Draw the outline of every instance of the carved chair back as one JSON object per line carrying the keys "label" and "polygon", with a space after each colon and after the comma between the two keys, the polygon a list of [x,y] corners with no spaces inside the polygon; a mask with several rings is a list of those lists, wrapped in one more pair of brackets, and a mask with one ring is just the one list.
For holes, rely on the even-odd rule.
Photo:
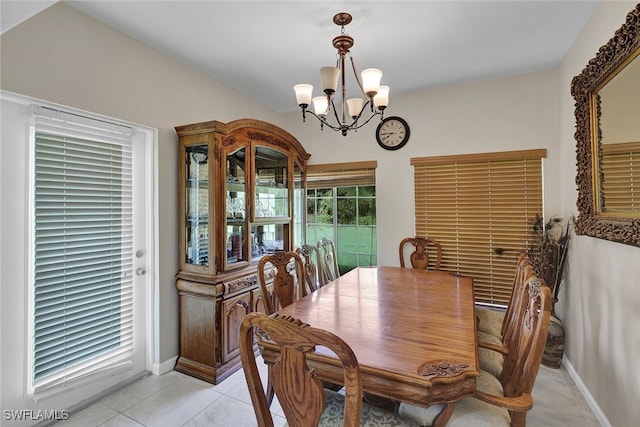
{"label": "carved chair back", "polygon": [[340,276],[335,246],[333,241],[327,238],[321,238],[316,245],[320,253],[321,259],[322,259],[321,268],[325,283],[327,283],[336,279]]}
{"label": "carved chair back", "polygon": [[525,310],[506,345],[509,350],[504,362],[504,366],[500,379],[504,391],[504,395],[508,397],[515,397],[531,393],[541,363],[547,336],[552,303],[550,289],[545,285],[544,281],[535,275],[531,275],[525,284],[524,300],[525,304]]}
{"label": "carved chair back", "polygon": [[309,368],[306,362],[306,356],[314,352],[316,346],[325,346],[336,354],[343,368],[345,389],[345,402],[343,423],[345,427],[359,426],[362,409],[362,384],[358,362],[355,355],[347,343],[333,333],[320,329],[314,328],[291,317],[268,316],[254,312],[246,316],[241,323],[240,334],[240,353],[245,376],[259,427],[273,427],[273,421],[255,359],[254,348],[254,328],[259,341],[259,348],[264,349],[260,342],[268,341],[278,347],[280,355],[271,369],[274,390],[289,425],[293,427],[300,426],[317,426],[320,421],[325,404],[325,393],[322,382],[315,375],[314,370]]}
{"label": "carved chair back", "polygon": [[321,269],[322,261],[318,247],[308,244],[304,244],[295,250],[303,259],[304,265],[304,270],[305,280],[308,292],[313,292],[323,286],[327,283]]}
{"label": "carved chair back", "polygon": [[437,240],[426,237],[407,237],[400,242],[399,249],[400,265],[403,269],[405,266],[405,245],[410,244],[414,247],[412,252],[409,257],[412,268],[417,269],[427,269],[431,267],[434,270],[440,270],[442,255],[442,250],[441,245]]}
{"label": "carved chair back", "polygon": [[[306,288],[303,262],[299,255],[293,251],[276,251],[275,253],[263,256],[258,263],[258,276],[264,303],[266,314],[272,314],[281,307],[287,306],[297,299],[306,295]],[[269,292],[269,281],[266,274],[270,272],[270,277],[273,285],[272,292]]]}
{"label": "carved chair back", "polygon": [[502,340],[505,344],[510,341],[513,333],[525,311],[528,303],[526,296],[526,285],[533,273],[531,262],[524,252],[518,258],[518,262],[516,268],[516,273],[514,277],[514,283],[509,302],[507,306],[503,320],[501,334]]}

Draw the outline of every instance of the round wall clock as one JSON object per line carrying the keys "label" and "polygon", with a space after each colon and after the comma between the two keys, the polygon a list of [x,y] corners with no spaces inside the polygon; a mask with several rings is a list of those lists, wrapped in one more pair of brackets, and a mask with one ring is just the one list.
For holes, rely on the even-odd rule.
{"label": "round wall clock", "polygon": [[401,148],[409,141],[410,131],[408,123],[404,119],[394,116],[385,118],[381,121],[376,130],[376,138],[379,145],[383,148],[389,150],[396,150]]}

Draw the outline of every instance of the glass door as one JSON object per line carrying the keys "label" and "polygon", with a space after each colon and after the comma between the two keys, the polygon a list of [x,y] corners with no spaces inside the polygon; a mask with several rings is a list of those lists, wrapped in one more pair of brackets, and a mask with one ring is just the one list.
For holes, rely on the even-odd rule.
{"label": "glass door", "polygon": [[185,226],[185,263],[205,267],[209,266],[209,167],[208,144],[186,146],[186,174],[185,213],[186,217]]}
{"label": "glass door", "polygon": [[289,207],[289,180],[288,171],[289,159],[287,155],[276,150],[269,148],[257,146],[255,150],[255,196],[254,209],[256,221],[263,218],[287,218],[290,216]]}
{"label": "glass door", "polygon": [[294,163],[294,171],[293,175],[294,179],[293,214],[293,247],[298,248],[306,241],[305,236],[306,213],[305,198],[305,173],[296,160]]}
{"label": "glass door", "polygon": [[262,146],[256,146],[254,166],[255,177],[254,188],[254,221],[252,228],[254,258],[258,258],[265,254],[271,254],[278,250],[288,249],[290,240],[289,231],[290,218],[289,193],[290,182],[289,171],[289,155],[277,150]]}
{"label": "glass door", "polygon": [[226,261],[225,265],[229,267],[242,264],[248,262],[247,238],[248,223],[247,212],[247,197],[246,154],[247,148],[242,148],[226,156],[226,165],[225,169],[226,175],[226,200],[225,204],[226,220],[226,249],[224,255]]}

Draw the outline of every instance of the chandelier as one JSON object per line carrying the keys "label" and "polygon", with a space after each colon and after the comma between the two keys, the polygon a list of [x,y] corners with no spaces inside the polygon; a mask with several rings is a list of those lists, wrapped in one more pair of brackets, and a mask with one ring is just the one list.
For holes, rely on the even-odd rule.
{"label": "chandelier", "polygon": [[[352,20],[352,16],[348,13],[338,13],[333,18],[333,22],[341,28],[341,34],[335,37],[332,43],[338,52],[336,67],[322,67],[320,71],[322,89],[325,95],[313,97],[313,86],[309,84],[298,84],[294,86],[297,103],[301,107],[303,122],[306,122],[306,113],[308,112],[314,116],[321,122],[321,131],[325,126],[335,131],[340,131],[344,137],[351,130],[356,130],[365,125],[374,117],[378,115],[383,119],[383,113],[388,104],[389,86],[380,86],[380,82],[383,72],[377,69],[371,68],[362,71],[360,81],[350,50],[354,43],[354,39],[345,32],[344,26],[349,24]],[[345,58],[349,57],[356,82],[365,99],[361,97],[346,99]],[[341,80],[341,96],[340,109],[338,110],[334,102],[334,95],[338,87],[338,80]],[[368,106],[370,111],[368,118],[362,117]],[[307,109],[312,102],[314,111]],[[331,123],[335,118],[335,123]]]}

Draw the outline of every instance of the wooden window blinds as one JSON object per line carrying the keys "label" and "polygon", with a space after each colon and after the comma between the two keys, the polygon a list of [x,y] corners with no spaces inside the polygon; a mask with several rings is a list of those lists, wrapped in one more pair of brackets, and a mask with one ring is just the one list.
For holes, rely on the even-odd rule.
{"label": "wooden window blinds", "polygon": [[602,181],[602,188],[604,196],[601,204],[605,212],[640,212],[640,142],[630,142],[626,143],[602,144],[602,160],[601,165],[604,178]]}
{"label": "wooden window blinds", "polygon": [[375,172],[377,165],[377,161],[364,161],[360,162],[355,162],[328,164],[308,165],[307,170],[307,189],[338,187],[375,185]]}
{"label": "wooden window blinds", "polygon": [[507,152],[416,158],[410,159],[414,170],[415,212],[415,231],[417,236],[426,236],[437,239],[442,245],[443,250],[442,269],[469,275],[474,278],[475,296],[477,302],[504,305],[508,303],[512,287],[517,256],[523,251],[531,235],[536,215],[542,215],[543,201],[542,170],[542,158],[546,156],[546,149]]}

